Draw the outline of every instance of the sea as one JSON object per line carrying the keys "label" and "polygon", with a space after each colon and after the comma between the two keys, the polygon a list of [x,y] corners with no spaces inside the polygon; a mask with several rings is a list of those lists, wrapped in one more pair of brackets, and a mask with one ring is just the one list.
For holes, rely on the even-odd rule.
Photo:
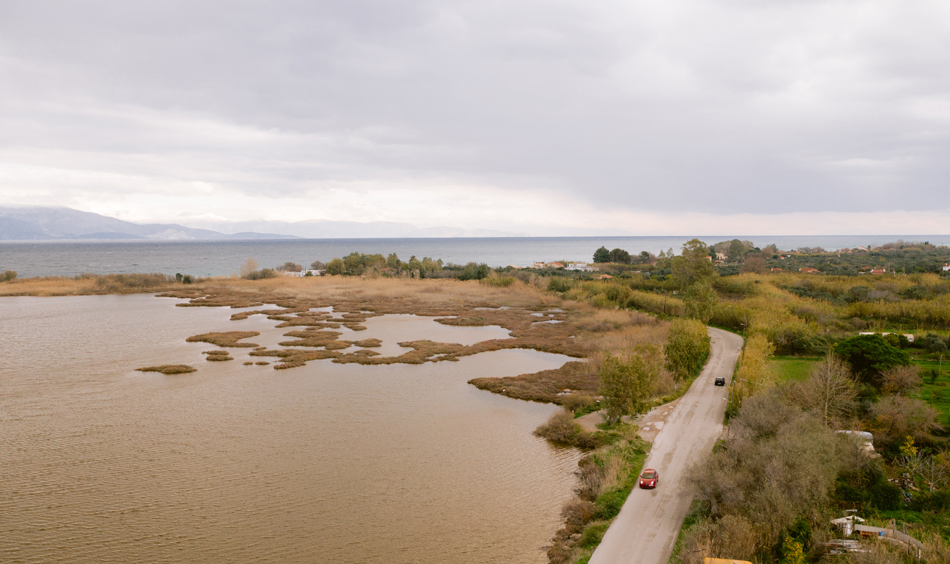
{"label": "sea", "polygon": [[485,263],[492,267],[530,266],[539,261],[591,261],[594,251],[600,247],[624,249],[632,254],[673,250],[678,253],[685,242],[695,237],[710,245],[735,238],[751,241],[760,248],[773,243],[781,250],[819,247],[829,250],[862,246],[875,246],[900,240],[950,246],[950,235],[725,236],[564,237],[317,239],[222,241],[138,241],[0,242],[0,272],[14,270],[20,278],[46,276],[75,276],[81,274],[140,273],[189,274],[195,276],[225,276],[237,273],[247,258],[254,258],[261,267],[275,267],[289,261],[306,266],[316,261],[324,262],[356,252],[371,254],[396,254],[404,262],[411,257],[439,259],[448,264]]}

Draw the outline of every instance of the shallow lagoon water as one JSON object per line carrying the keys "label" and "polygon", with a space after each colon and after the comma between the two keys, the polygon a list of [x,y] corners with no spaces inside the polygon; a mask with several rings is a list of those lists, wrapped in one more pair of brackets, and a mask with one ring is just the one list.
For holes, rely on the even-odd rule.
{"label": "shallow lagoon water", "polygon": [[[234,349],[234,362],[205,362],[201,351],[216,348],[204,343],[185,343],[186,336],[208,331],[257,330],[263,335],[249,340],[268,345],[281,338],[274,321],[258,316],[233,323],[227,308],[175,308],[175,300],[141,296],[0,299],[0,340],[3,356],[0,377],[0,552],[1,562],[237,562],[545,562],[544,547],[559,525],[559,507],[571,496],[578,452],[552,447],[530,433],[554,411],[552,406],[518,401],[477,390],[465,382],[476,376],[521,374],[560,366],[567,357],[525,350],[498,351],[435,364],[366,366],[319,361],[300,368],[276,371],[270,366],[242,366],[249,349]],[[408,325],[432,324],[437,334],[407,334],[406,340],[424,337],[449,343],[504,337],[502,328],[447,327],[417,318]],[[349,339],[400,335],[398,315],[368,320],[368,330],[342,336]],[[198,367],[198,373],[174,376],[135,372],[137,366],[182,362]]]}

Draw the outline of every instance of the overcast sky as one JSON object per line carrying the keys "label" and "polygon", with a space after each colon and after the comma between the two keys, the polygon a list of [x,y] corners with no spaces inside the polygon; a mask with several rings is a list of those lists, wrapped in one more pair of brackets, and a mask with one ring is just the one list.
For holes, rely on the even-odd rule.
{"label": "overcast sky", "polygon": [[611,234],[944,234],[950,232],[950,1],[760,0],[588,1],[530,0],[160,1],[0,1],[0,204],[59,204],[133,221],[306,220],[390,221],[529,232],[534,235]]}

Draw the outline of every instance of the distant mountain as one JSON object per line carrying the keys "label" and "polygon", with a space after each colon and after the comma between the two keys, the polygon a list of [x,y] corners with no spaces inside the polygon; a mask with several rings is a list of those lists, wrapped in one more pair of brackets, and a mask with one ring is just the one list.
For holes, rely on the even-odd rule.
{"label": "distant mountain", "polygon": [[263,221],[234,222],[223,220],[198,219],[187,221],[191,226],[176,224],[143,224],[133,223],[94,213],[80,211],[65,207],[21,206],[0,206],[0,240],[215,240],[317,238],[329,239],[342,238],[435,238],[458,237],[513,237],[530,236],[524,233],[493,230],[444,227],[418,228],[412,224],[393,222],[362,222],[311,220],[297,222]]}
{"label": "distant mountain", "polygon": [[200,229],[174,224],[136,224],[89,212],[80,211],[65,207],[13,206],[0,208],[0,240],[217,240],[240,239],[277,239],[296,238],[292,235],[252,232],[227,234],[205,229]]}
{"label": "distant mountain", "polygon": [[243,231],[268,232],[307,238],[436,238],[459,237],[515,237],[530,236],[526,233],[506,231],[444,227],[419,228],[411,224],[395,222],[361,222],[318,220],[309,220],[297,222],[263,221],[232,222],[219,220],[192,220],[186,222],[193,226],[228,233]]}

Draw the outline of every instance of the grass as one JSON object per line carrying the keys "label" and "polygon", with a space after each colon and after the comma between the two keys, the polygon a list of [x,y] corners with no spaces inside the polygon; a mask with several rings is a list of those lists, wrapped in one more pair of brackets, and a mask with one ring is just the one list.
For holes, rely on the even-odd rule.
{"label": "grass", "polygon": [[922,368],[923,384],[915,396],[931,405],[939,413],[938,420],[944,426],[950,425],[950,359],[945,358],[939,375],[935,382],[931,385],[930,370],[938,370],[940,363],[936,360],[917,358],[914,363]]}
{"label": "grass", "polygon": [[814,367],[821,359],[816,357],[773,356],[770,360],[768,364],[773,371],[779,383],[792,382],[798,382],[806,380]]}
{"label": "grass", "polygon": [[176,365],[162,365],[145,367],[136,369],[137,371],[148,372],[156,372],[168,375],[182,374],[196,372],[196,369],[187,365],[178,364]]}

